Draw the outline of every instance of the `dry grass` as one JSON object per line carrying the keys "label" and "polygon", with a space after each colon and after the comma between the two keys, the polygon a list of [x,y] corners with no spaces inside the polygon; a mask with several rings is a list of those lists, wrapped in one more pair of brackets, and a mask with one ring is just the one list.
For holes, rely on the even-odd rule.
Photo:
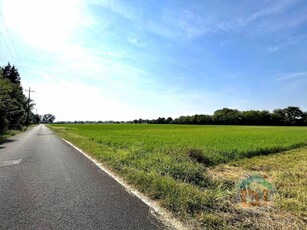
{"label": "dry grass", "polygon": [[[275,191],[273,200],[268,207],[243,207],[232,200],[228,200],[228,206],[226,205],[224,211],[216,211],[221,218],[226,220],[229,224],[235,228],[264,229],[307,229],[307,176],[307,148],[300,148],[302,149],[293,150],[268,156],[263,156],[240,160],[224,165],[219,165],[207,171],[215,180],[220,180],[238,183],[243,178],[247,175],[260,175],[275,186]],[[237,191],[233,189],[233,194]]]}

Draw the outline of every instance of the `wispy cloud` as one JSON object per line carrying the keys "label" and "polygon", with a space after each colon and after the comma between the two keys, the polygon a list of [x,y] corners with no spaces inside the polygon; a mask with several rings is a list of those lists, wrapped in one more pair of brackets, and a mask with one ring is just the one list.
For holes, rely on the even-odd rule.
{"label": "wispy cloud", "polygon": [[[292,17],[287,20],[283,20],[284,14],[293,8],[293,6],[298,5],[303,0],[295,0],[291,1],[283,0],[277,1],[267,1],[265,5],[264,5],[257,10],[252,11],[248,14],[241,15],[235,16],[229,20],[223,20],[217,21],[216,25],[219,31],[229,32],[238,30],[243,29],[248,30],[245,32],[261,33],[262,35],[266,35],[272,33],[277,30],[281,30],[287,28],[294,28],[300,25],[305,22],[307,17],[303,14],[297,15],[298,14],[290,15]],[[258,4],[261,6],[262,3]],[[271,49],[274,50],[274,48]]]}
{"label": "wispy cloud", "polygon": [[300,72],[284,74],[279,74],[274,78],[278,81],[285,81],[301,79],[306,79],[307,81],[307,71],[303,71],[305,72]]}
{"label": "wispy cloud", "polygon": [[136,5],[130,4],[129,2],[121,0],[106,0],[102,1],[98,0],[91,0],[87,2],[89,3],[89,4],[105,8],[107,8],[117,14],[129,20],[138,20],[137,13],[140,8]]}
{"label": "wispy cloud", "polygon": [[249,17],[241,21],[242,24],[245,25],[252,22],[252,21],[259,20],[263,18],[271,17],[282,13],[292,5],[296,3],[298,1],[294,1],[280,0],[272,3],[268,6],[254,13]]}
{"label": "wispy cloud", "polygon": [[307,34],[300,34],[302,35],[294,36],[288,36],[281,41],[282,42],[278,42],[278,43],[268,47],[267,50],[270,52],[275,52],[290,46],[295,45],[307,40]]}
{"label": "wispy cloud", "polygon": [[185,10],[181,10],[174,12],[170,11],[165,13],[163,17],[163,22],[168,24],[169,27],[173,27],[172,29],[178,33],[177,36],[180,37],[188,39],[188,40],[197,38],[206,34],[206,33],[214,31],[215,20],[209,16],[203,16],[197,13],[187,9],[183,9]]}

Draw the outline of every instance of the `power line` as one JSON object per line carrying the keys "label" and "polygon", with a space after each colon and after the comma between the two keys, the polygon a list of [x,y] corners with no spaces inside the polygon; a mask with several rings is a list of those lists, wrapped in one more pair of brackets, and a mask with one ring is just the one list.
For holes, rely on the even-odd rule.
{"label": "power line", "polygon": [[[0,14],[4,25],[8,34],[9,38],[14,50],[19,63],[22,70],[23,70],[25,78],[27,79],[26,73],[25,69],[24,69],[20,58],[16,48],[13,41],[12,37],[5,22],[5,20],[0,10]],[[13,59],[14,61],[14,58]]]}
{"label": "power line", "polygon": [[1,37],[4,42],[4,44],[5,44],[12,59],[15,63],[17,63],[13,55],[12,54],[12,53],[4,37],[1,32],[0,30],[0,35]]}

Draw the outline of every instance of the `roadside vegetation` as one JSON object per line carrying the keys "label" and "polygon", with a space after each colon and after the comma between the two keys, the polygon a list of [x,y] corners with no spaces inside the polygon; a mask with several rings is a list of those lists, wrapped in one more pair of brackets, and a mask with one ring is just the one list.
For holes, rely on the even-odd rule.
{"label": "roadside vegetation", "polygon": [[[139,190],[151,198],[158,201],[164,207],[172,212],[177,217],[195,228],[222,229],[242,228],[277,229],[294,228],[303,229],[306,225],[306,185],[307,139],[307,127],[216,126],[158,125],[99,125],[95,124],[71,125],[58,125],[49,126],[58,134],[105,164]],[[276,198],[270,207],[248,208],[242,208],[233,199],[237,192],[236,185],[248,173],[258,173],[271,180],[276,187]]]}
{"label": "roadside vegetation", "polygon": [[24,95],[23,89],[21,85],[21,79],[17,69],[14,65],[12,66],[9,64],[3,67],[0,67],[0,141],[15,133],[18,129],[20,131],[31,124],[39,123],[40,119],[39,115],[33,114],[32,110],[35,104]]}

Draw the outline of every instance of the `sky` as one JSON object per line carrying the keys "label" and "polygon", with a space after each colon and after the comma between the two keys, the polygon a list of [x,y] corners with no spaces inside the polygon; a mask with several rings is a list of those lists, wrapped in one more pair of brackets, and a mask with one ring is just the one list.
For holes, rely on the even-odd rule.
{"label": "sky", "polygon": [[307,111],[307,0],[213,0],[130,0],[0,0],[0,65],[3,66],[9,62],[17,67],[22,79],[23,88],[34,90],[31,96],[35,101],[38,114],[50,113],[55,115],[58,121],[91,120],[114,120],[151,119],[161,117],[177,117],[181,115],[212,114],[216,110],[224,107],[242,110],[270,110],[292,106],[299,106],[302,110]]}

